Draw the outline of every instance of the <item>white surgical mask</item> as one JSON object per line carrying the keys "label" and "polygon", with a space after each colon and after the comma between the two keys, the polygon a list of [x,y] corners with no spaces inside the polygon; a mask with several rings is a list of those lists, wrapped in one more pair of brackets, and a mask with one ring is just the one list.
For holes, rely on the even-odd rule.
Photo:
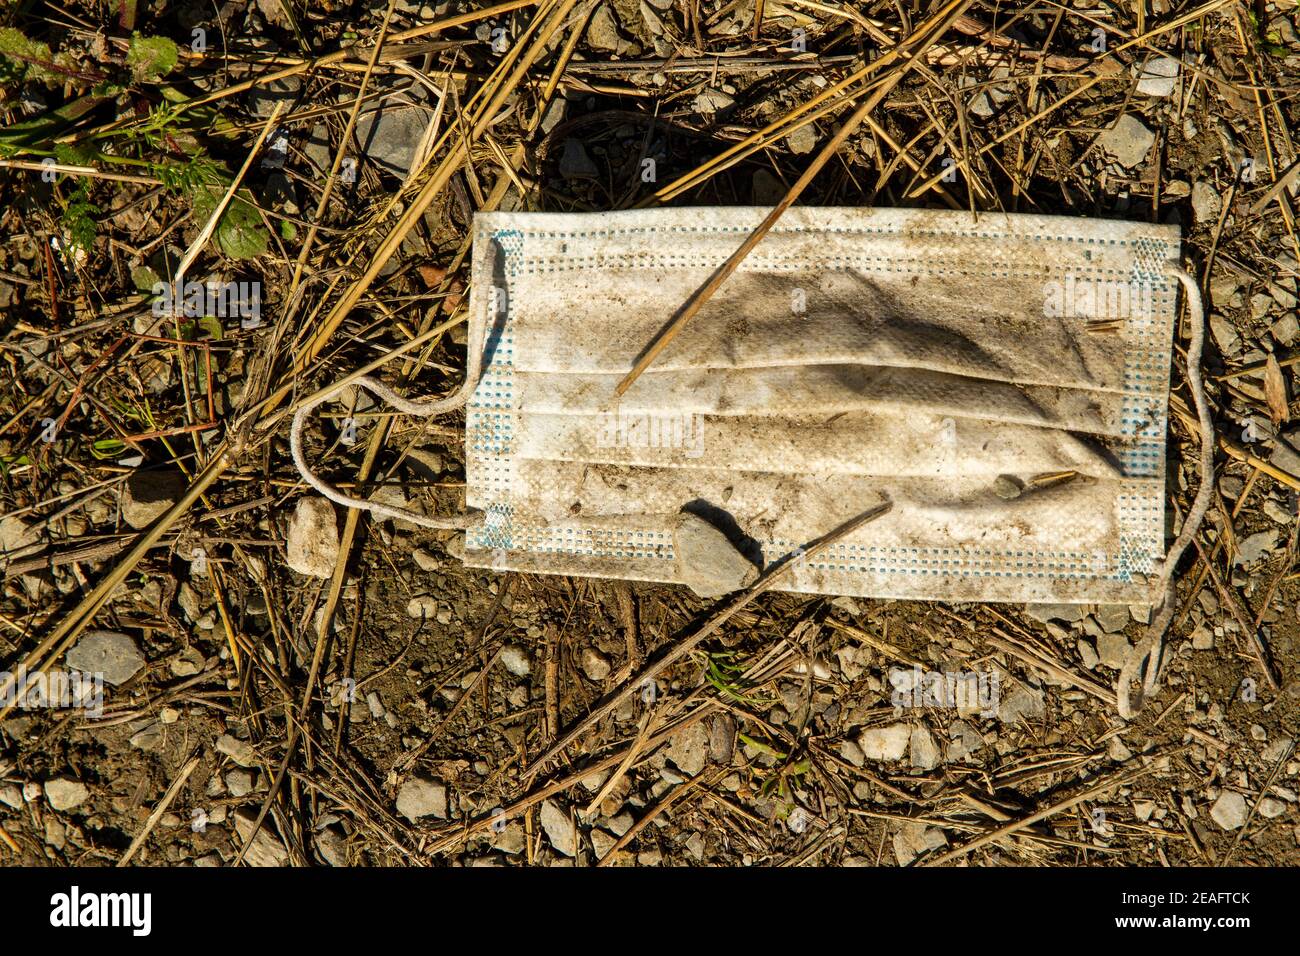
{"label": "white surgical mask", "polygon": [[886,499],[891,511],[791,570],[778,587],[797,592],[957,601],[1159,603],[1164,583],[1164,480],[1166,419],[1179,235],[1175,226],[1043,216],[886,209],[792,208],[620,400],[614,388],[654,336],[763,219],[758,208],[683,208],[594,214],[488,213],[475,217],[468,381],[459,395],[436,403],[395,402],[405,411],[429,415],[466,399],[466,517],[436,520],[343,496],[310,474],[300,456],[300,410],[293,433],[295,455],[312,484],[335,501],[437,527],[467,527],[465,561],[469,566],[662,582],[679,580],[672,543],[673,520],[685,508],[712,520],[762,565],[769,565]]}

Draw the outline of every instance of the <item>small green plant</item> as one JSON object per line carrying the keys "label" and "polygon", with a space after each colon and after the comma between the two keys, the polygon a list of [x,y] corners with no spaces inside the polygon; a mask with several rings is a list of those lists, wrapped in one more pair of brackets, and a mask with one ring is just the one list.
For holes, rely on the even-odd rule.
{"label": "small green plant", "polygon": [[60,81],[57,65],[48,45],[30,39],[16,28],[0,28],[0,84],[8,85],[30,80],[41,81],[52,85]]}
{"label": "small green plant", "polygon": [[128,49],[127,62],[136,81],[156,79],[168,74],[175,68],[179,59],[179,50],[174,42],[164,37],[144,37],[136,33],[132,38]]}
{"label": "small green plant", "polygon": [[89,180],[81,180],[69,197],[63,209],[63,225],[71,248],[87,252],[91,249],[96,233],[96,220],[102,210],[89,199]]}
{"label": "small green plant", "polygon": [[[233,259],[253,258],[266,252],[271,239],[261,219],[260,214],[247,190],[238,190],[227,205],[214,232],[214,239],[223,253]],[[217,186],[204,186],[194,194],[193,206],[196,219],[204,223],[213,214],[225,188]]]}
{"label": "small green plant", "polygon": [[751,688],[743,678],[745,667],[737,661],[737,655],[731,652],[722,652],[705,655],[705,678],[723,697],[748,707],[761,707],[771,703],[773,699],[767,695],[751,693]]}

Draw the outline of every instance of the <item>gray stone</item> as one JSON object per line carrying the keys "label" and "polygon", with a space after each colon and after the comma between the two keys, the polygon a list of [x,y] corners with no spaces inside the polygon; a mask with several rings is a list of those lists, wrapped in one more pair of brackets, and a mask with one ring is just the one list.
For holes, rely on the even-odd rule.
{"label": "gray stone", "polygon": [[1239,541],[1237,553],[1233,565],[1249,566],[1264,558],[1277,547],[1280,533],[1278,529],[1272,529],[1250,535]]}
{"label": "gray stone", "polygon": [[1166,56],[1156,56],[1148,59],[1140,70],[1137,88],[1138,94],[1158,98],[1172,97],[1180,70],[1179,60]]}
{"label": "gray stone", "polygon": [[1104,631],[1111,633],[1121,631],[1129,624],[1131,618],[1127,605],[1099,605],[1093,615]]}
{"label": "gray stone", "polygon": [[322,122],[315,125],[312,129],[304,145],[304,151],[307,157],[316,168],[318,174],[322,175],[328,172],[332,164],[332,146],[326,124]]}
{"label": "gray stone", "polygon": [[964,721],[958,721],[949,726],[951,740],[945,751],[945,757],[948,762],[957,762],[985,747],[985,741],[976,729]]}
{"label": "gray stone", "polygon": [[678,769],[689,776],[694,776],[702,770],[708,758],[709,748],[709,731],[698,721],[673,735],[670,739],[666,755]]}
{"label": "gray stone", "polygon": [[580,659],[581,668],[585,676],[590,680],[597,683],[604,681],[610,675],[611,669],[609,661],[601,654],[592,648],[588,647],[583,649]]}
{"label": "gray stone", "polygon": [[1219,313],[1211,313],[1209,320],[1211,334],[1221,353],[1225,356],[1234,356],[1241,350],[1241,342],[1240,337],[1235,327],[1229,320]]}
{"label": "gray stone", "polygon": [[814,125],[810,123],[797,129],[788,136],[786,141],[791,151],[797,155],[806,155],[816,148],[819,140]]}
{"label": "gray stone", "polygon": [[243,797],[254,791],[257,778],[257,771],[246,768],[233,769],[225,774],[224,779],[230,795],[237,798]]}
{"label": "gray stone", "polygon": [[1300,333],[1300,319],[1295,312],[1289,312],[1273,323],[1270,330],[1275,341],[1284,346],[1291,346],[1295,339]]}
{"label": "gray stone", "polygon": [[40,538],[40,530],[29,524],[22,518],[18,516],[8,516],[0,520],[0,565],[4,564],[7,558],[38,542]]}
{"label": "gray stone", "polygon": [[500,659],[508,672],[517,677],[527,677],[532,669],[528,653],[520,646],[511,644],[503,648]]}
{"label": "gray stone", "polygon": [[332,867],[345,867],[348,863],[346,836],[334,826],[327,826],[317,833],[314,841],[316,849],[323,861]]}
{"label": "gray stone", "polygon": [[122,492],[121,505],[123,519],[132,529],[141,530],[147,527],[172,506],[185,492],[187,485],[184,475],[177,469],[160,469],[156,470],[142,470],[134,472],[127,481]]}
{"label": "gray stone", "polygon": [[719,597],[749,586],[757,579],[758,569],[736,549],[722,532],[708,522],[689,512],[683,512],[677,516],[673,530],[676,573],[680,582],[687,585],[698,596],[705,598]]}
{"label": "gray stone", "polygon": [[73,648],[67,652],[66,661],[68,667],[86,674],[100,674],[105,682],[113,686],[120,686],[129,680],[146,665],[146,661],[133,640],[125,634],[107,631],[94,631],[83,636]]}
{"label": "gray stone", "polygon": [[856,768],[864,766],[865,760],[865,755],[859,745],[851,740],[843,740],[839,746],[839,756]]}
{"label": "gray stone", "polygon": [[1248,812],[1247,804],[1243,795],[1234,791],[1224,789],[1210,809],[1210,817],[1223,829],[1229,831],[1238,829],[1245,823]]}
{"label": "gray stone", "polygon": [[431,572],[438,570],[441,566],[441,562],[439,558],[430,552],[421,548],[416,548],[413,553],[413,558],[414,562],[422,571]]}
{"label": "gray stone", "polygon": [[995,480],[993,486],[994,493],[1003,500],[1015,500],[1023,494],[1024,484],[1020,479],[1010,475],[999,475]]}
{"label": "gray stone", "polygon": [[250,742],[235,737],[229,734],[223,734],[216,741],[215,748],[218,752],[228,757],[241,767],[253,767],[257,765],[257,757],[256,750]]}
{"label": "gray stone", "polygon": [[407,454],[406,464],[418,475],[427,480],[436,480],[441,476],[446,467],[443,457],[437,451],[426,448],[410,448]]}
{"label": "gray stone", "polygon": [[912,730],[910,740],[910,755],[912,767],[922,771],[931,771],[941,763],[941,753],[930,731],[924,727],[917,727]]}
{"label": "gray stone", "polygon": [[65,847],[67,839],[67,826],[55,816],[46,816],[43,822],[45,844],[57,850],[61,850]]}
{"label": "gray stone", "polygon": [[606,4],[602,4],[596,11],[592,17],[587,30],[586,37],[587,43],[592,49],[611,52],[618,52],[625,47],[625,43],[620,34],[617,22]]}
{"label": "gray stone", "polygon": [[517,855],[525,849],[526,843],[526,836],[523,826],[518,823],[510,823],[499,832],[494,831],[495,835],[492,844],[492,848],[509,855]]}
{"label": "gray stone", "polygon": [[726,110],[735,104],[735,100],[724,92],[711,88],[706,88],[699,93],[695,100],[695,109],[700,113],[710,114]]}
{"label": "gray stone", "polygon": [[591,840],[597,858],[602,859],[609,854],[617,843],[617,839],[611,835],[601,830],[597,829],[590,832]]}
{"label": "gray stone", "polygon": [[998,708],[998,717],[1002,722],[1013,723],[1023,719],[1030,720],[1042,717],[1045,712],[1045,703],[1041,692],[1023,685],[1016,685],[1007,693],[1001,697]]}
{"label": "gray stone", "polygon": [[44,787],[45,796],[52,809],[61,812],[72,809],[82,804],[89,797],[89,790],[80,782],[64,778],[56,778],[45,782]]}
{"label": "gray stone", "polygon": [[901,723],[892,725],[864,730],[859,737],[858,744],[866,759],[881,761],[897,761],[902,759],[907,752],[911,740],[912,732],[908,724]]}
{"label": "gray stone", "polygon": [[1124,743],[1119,735],[1115,735],[1109,739],[1107,749],[1109,757],[1115,762],[1122,763],[1127,761],[1132,758],[1133,754],[1131,750]]}
{"label": "gray stone", "polygon": [[568,857],[576,856],[577,838],[577,831],[569,813],[553,800],[548,799],[543,802],[539,814],[539,822],[551,845],[559,853]]}
{"label": "gray stone", "polygon": [[[961,88],[982,87],[970,102],[970,113],[979,119],[987,119],[993,116],[999,107],[1014,96],[1014,87],[1005,83],[982,84],[976,77],[966,76],[961,81]],[[1010,71],[1004,67],[995,67],[991,74],[995,78],[1003,78],[1010,75]]]}
{"label": "gray stone", "polygon": [[410,170],[416,158],[416,152],[432,119],[432,113],[427,107],[410,105],[402,106],[393,105],[365,114],[359,118],[356,127],[356,136],[368,160],[384,171],[399,178],[404,178]]}
{"label": "gray stone", "polygon": [[1260,802],[1258,806],[1258,812],[1261,817],[1271,819],[1278,817],[1284,814],[1287,808],[1284,802],[1273,797],[1265,797]]}
{"label": "gray stone", "polygon": [[1091,670],[1096,667],[1100,660],[1096,649],[1093,643],[1086,639],[1079,639],[1076,645],[1083,665],[1086,669]]}
{"label": "gray stone", "polygon": [[447,818],[447,790],[444,784],[427,778],[419,777],[412,777],[403,782],[398,791],[396,802],[396,811],[414,823],[424,817],[431,816],[441,819]]}
{"label": "gray stone", "polygon": [[1115,126],[1102,133],[1099,139],[1099,145],[1126,169],[1136,167],[1145,160],[1155,142],[1155,133],[1135,114],[1124,114]]}
{"label": "gray stone", "polygon": [[407,611],[408,616],[417,620],[435,620],[440,604],[439,600],[431,595],[418,595],[408,600]]}
{"label": "gray stone", "polygon": [[177,602],[188,621],[194,622],[202,616],[203,608],[199,593],[187,582],[181,584],[177,597]]}
{"label": "gray stone", "polygon": [[323,579],[331,577],[338,558],[340,547],[336,515],[332,505],[326,498],[313,496],[300,499],[288,524],[286,547],[287,563],[291,569],[300,574]]}
{"label": "gray stone", "polygon": [[302,90],[302,82],[299,77],[290,76],[280,78],[259,84],[249,92],[249,99],[255,113],[261,118],[265,119],[270,117],[276,105],[281,102],[286,103],[286,110],[282,115],[282,119],[286,116],[290,106]]}
{"label": "gray stone", "polygon": [[1104,633],[1097,637],[1097,653],[1101,663],[1111,668],[1118,669],[1122,668],[1128,656],[1130,645],[1126,636],[1121,633]]}
{"label": "gray stone", "polygon": [[1222,201],[1217,191],[1210,184],[1203,181],[1198,181],[1193,184],[1191,191],[1191,201],[1195,223],[1199,225],[1217,222],[1221,209]]}
{"label": "gray stone", "polygon": [[1256,320],[1262,320],[1273,310],[1275,303],[1273,296],[1263,292],[1252,294],[1250,301],[1250,313],[1252,318]]}
{"label": "gray stone", "polygon": [[248,865],[258,867],[283,867],[289,864],[289,855],[281,841],[267,830],[267,821],[254,833],[254,827],[256,823],[256,813],[250,810],[239,810],[234,815],[233,820],[241,845],[252,839],[244,859]]}
{"label": "gray stone", "polygon": [[128,742],[133,747],[148,752],[155,751],[161,747],[165,739],[162,724],[158,721],[146,719],[133,733]]}

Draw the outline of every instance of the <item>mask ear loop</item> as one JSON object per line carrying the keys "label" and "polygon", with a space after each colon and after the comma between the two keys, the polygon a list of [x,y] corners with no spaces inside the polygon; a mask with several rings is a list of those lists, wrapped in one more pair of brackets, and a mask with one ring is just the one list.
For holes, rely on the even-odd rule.
{"label": "mask ear loop", "polygon": [[1195,536],[1211,504],[1214,481],[1214,433],[1201,373],[1201,360],[1205,331],[1203,299],[1197,281],[1176,262],[1169,262],[1169,271],[1184,287],[1189,317],[1190,334],[1185,377],[1193,398],[1198,418],[1201,443],[1199,470],[1200,481],[1196,496],[1182,524],[1181,530],[1167,553],[1164,564],[1167,580],[1162,600],[1144,638],[1131,649],[1120,672],[1116,689],[1120,716],[1127,721],[1136,715],[1130,699],[1130,686],[1145,661],[1146,667],[1142,685],[1142,697],[1151,696],[1157,685],[1164,637],[1176,609],[1176,566]]}
{"label": "mask ear loop", "polygon": [[461,515],[446,517],[431,517],[406,509],[348,496],[327,483],[314,473],[307,464],[303,453],[301,433],[307,417],[316,407],[340,394],[349,385],[359,385],[402,413],[422,417],[428,417],[459,409],[466,404],[478,384],[482,362],[482,341],[473,341],[468,346],[466,378],[457,391],[443,398],[425,401],[412,401],[404,398],[374,378],[364,376],[337,385],[302,405],[293,415],[290,431],[290,444],[293,460],[302,478],[324,497],[345,507],[367,511],[379,517],[405,520],[426,528],[446,530],[464,530],[478,519],[480,512],[474,511]]}

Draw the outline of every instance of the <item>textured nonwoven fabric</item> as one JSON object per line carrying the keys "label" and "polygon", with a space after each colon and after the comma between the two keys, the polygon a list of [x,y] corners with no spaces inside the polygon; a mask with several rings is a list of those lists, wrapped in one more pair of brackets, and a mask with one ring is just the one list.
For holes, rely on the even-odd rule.
{"label": "textured nonwoven fabric", "polygon": [[760,567],[766,567],[888,498],[890,512],[793,568],[778,587],[796,592],[959,601],[1155,603],[1163,586],[1166,407],[1177,284],[1167,266],[1180,255],[1178,227],[1078,218],[920,210],[792,208],[620,399],[614,388],[660,330],[763,219],[760,208],[688,208],[588,214],[490,213],[475,217],[470,342],[483,343],[483,373],[466,408],[467,505],[484,513],[467,531],[465,561],[470,566],[663,582],[678,581],[671,531],[676,514],[689,509],[715,523]]}

